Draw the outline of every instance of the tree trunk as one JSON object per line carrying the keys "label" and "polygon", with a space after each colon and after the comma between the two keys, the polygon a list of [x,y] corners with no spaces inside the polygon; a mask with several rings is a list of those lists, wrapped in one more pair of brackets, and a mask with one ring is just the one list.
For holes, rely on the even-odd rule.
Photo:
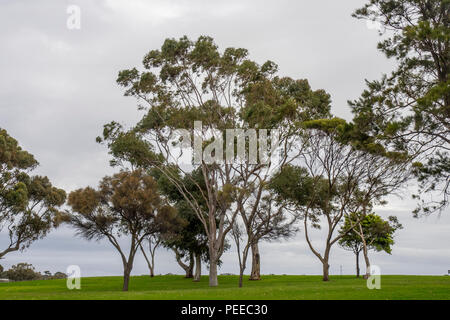
{"label": "tree trunk", "polygon": [[329,281],[329,268],[328,259],[323,261],[323,281]]}
{"label": "tree trunk", "polygon": [[371,275],[370,268],[371,270],[370,262],[369,260],[367,246],[365,245],[363,245],[363,253],[365,261],[366,267],[366,273],[364,277],[366,279],[368,279]]}
{"label": "tree trunk", "polygon": [[152,277],[153,279],[154,275],[154,266],[153,264],[150,268],[150,277]]}
{"label": "tree trunk", "polygon": [[149,260],[142,245],[140,245],[140,248],[142,252],[147,263],[148,267],[150,271],[150,277],[154,277],[155,259],[155,251],[150,250],[151,258],[151,260]]}
{"label": "tree trunk", "polygon": [[212,255],[210,252],[210,257],[209,276],[209,286],[212,287],[216,287],[218,286],[217,260],[216,256],[213,252]]}
{"label": "tree trunk", "polygon": [[242,268],[240,269],[239,280],[239,288],[242,288],[243,286],[243,279],[244,269]]}
{"label": "tree trunk", "polygon": [[173,249],[176,255],[176,259],[179,265],[182,267],[186,274],[185,278],[193,278],[193,254],[191,253],[189,257],[189,265],[186,265],[182,260],[181,254],[179,253],[177,249]]}
{"label": "tree trunk", "polygon": [[194,255],[191,251],[190,253],[189,258],[189,264],[188,269],[186,273],[186,278],[191,279],[194,277]]}
{"label": "tree trunk", "polygon": [[360,252],[358,251],[359,252],[355,253],[356,257],[356,277],[359,278],[360,276],[360,271],[359,260],[359,256]]}
{"label": "tree trunk", "polygon": [[154,277],[155,261],[155,255],[156,247],[155,250],[151,252],[151,260],[150,273],[150,277]]}
{"label": "tree trunk", "polygon": [[250,280],[254,281],[258,281],[261,280],[260,273],[260,257],[258,245],[257,243],[256,243],[251,246],[252,254],[252,268],[250,278]]}
{"label": "tree trunk", "polygon": [[329,264],[329,259],[331,248],[329,241],[327,241],[326,250],[325,248],[324,256],[322,260],[323,266],[323,281],[329,281],[329,269],[330,265]]}
{"label": "tree trunk", "polygon": [[129,267],[127,266],[125,266],[124,271],[124,276],[123,287],[123,291],[128,291],[129,285],[130,275],[131,271]]}
{"label": "tree trunk", "polygon": [[195,269],[194,282],[200,282],[201,278],[201,254],[196,254],[195,257]]}
{"label": "tree trunk", "polygon": [[360,235],[362,242],[363,249],[363,253],[366,265],[366,273],[364,277],[364,279],[368,279],[370,276],[370,262],[368,256],[368,249],[367,244],[362,227],[361,223],[359,223]]}

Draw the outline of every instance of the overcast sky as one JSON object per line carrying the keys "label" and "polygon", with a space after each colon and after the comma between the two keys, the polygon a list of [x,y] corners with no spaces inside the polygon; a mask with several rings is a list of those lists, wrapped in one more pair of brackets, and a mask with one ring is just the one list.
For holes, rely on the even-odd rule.
{"label": "overcast sky", "polygon": [[[364,79],[378,79],[385,72],[389,72],[394,64],[377,51],[378,32],[350,16],[353,10],[365,4],[362,0],[273,1],[151,0],[124,0],[72,1],[50,0],[46,1],[0,0],[0,127],[6,129],[28,151],[35,155],[40,163],[37,173],[49,176],[54,184],[69,191],[89,185],[95,186],[102,176],[115,172],[108,165],[107,149],[95,143],[95,137],[101,134],[103,125],[115,119],[130,127],[140,119],[135,100],[125,97],[115,82],[119,70],[141,65],[142,58],[150,50],[160,48],[165,38],[177,38],[186,35],[195,40],[200,35],[211,35],[222,49],[230,46],[248,48],[252,59],[261,63],[269,59],[279,64],[281,75],[299,79],[307,78],[314,89],[323,88],[332,95],[334,114],[351,120],[351,113],[346,101],[357,98],[364,88]],[[406,194],[403,199],[394,198],[384,207],[376,211],[383,216],[396,214],[405,228],[399,232],[392,255],[380,253],[371,253],[372,263],[379,266],[383,274],[445,274],[450,268],[450,212],[418,220],[412,218],[413,200]],[[64,271],[68,265],[80,265],[83,276],[121,275],[122,267],[118,253],[106,242],[89,242],[75,237],[71,229],[65,227],[51,233],[47,238],[34,244],[26,252],[9,254],[0,263],[6,267],[19,262],[31,262],[37,270]],[[307,247],[302,231],[296,238],[288,242],[261,244],[262,274],[321,274],[321,264]],[[331,262],[331,274],[339,274],[341,265],[344,274],[354,273],[354,255],[334,246]],[[157,253],[156,273],[182,273],[172,253],[162,250]],[[68,5],[77,5],[81,10],[81,30],[67,29]],[[237,253],[230,249],[223,257],[222,273],[238,273]],[[144,259],[138,256],[133,274],[148,274]],[[0,235],[0,250],[8,244],[5,233]],[[319,233],[314,236],[314,243],[320,246],[324,238]]]}

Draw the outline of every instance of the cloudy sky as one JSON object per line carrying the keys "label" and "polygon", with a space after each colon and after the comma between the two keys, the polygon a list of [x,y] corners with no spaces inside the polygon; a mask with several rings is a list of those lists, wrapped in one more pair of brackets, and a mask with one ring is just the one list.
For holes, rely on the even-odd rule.
{"label": "cloudy sky", "polygon": [[[143,57],[149,50],[159,48],[165,38],[177,38],[186,35],[195,40],[200,35],[211,35],[222,49],[231,46],[248,48],[253,60],[263,62],[269,59],[279,64],[281,75],[309,80],[314,89],[324,88],[332,95],[334,114],[349,120],[351,116],[346,101],[358,97],[364,87],[364,79],[376,79],[393,68],[393,63],[376,50],[378,32],[350,16],[352,11],[364,4],[364,0],[320,0],[314,1],[270,0],[225,1],[199,0],[72,0],[68,1],[54,0],[28,1],[24,0],[0,0],[0,127],[5,129],[40,161],[37,173],[49,176],[54,184],[69,191],[89,185],[95,186],[100,178],[115,171],[108,166],[108,155],[104,147],[95,143],[95,137],[101,134],[103,124],[115,120],[130,126],[140,118],[134,99],[125,97],[115,81],[119,70],[140,65]],[[415,203],[406,194],[403,199],[393,198],[387,206],[376,211],[383,216],[396,214],[405,227],[398,235],[392,256],[380,253],[372,254],[372,263],[380,266],[382,274],[445,274],[450,267],[450,212],[417,220],[410,215]],[[68,265],[80,265],[83,276],[120,275],[123,269],[117,252],[106,242],[89,242],[75,237],[71,228],[61,228],[23,253],[9,254],[1,263],[6,267],[19,262],[30,262],[39,270],[64,271]],[[321,274],[321,264],[309,250],[300,231],[296,238],[288,242],[264,243],[261,248],[263,274]],[[331,273],[352,273],[354,269],[354,256],[335,246],[331,261]],[[172,253],[162,250],[157,255],[157,273],[181,273]],[[73,30],[67,29],[67,7],[77,5],[81,11],[81,29]],[[238,272],[237,254],[231,250],[224,254],[222,272]],[[144,259],[138,256],[133,274],[147,274]],[[313,238],[319,248],[323,238],[319,232]],[[5,247],[8,242],[4,234],[0,234],[0,246]]]}

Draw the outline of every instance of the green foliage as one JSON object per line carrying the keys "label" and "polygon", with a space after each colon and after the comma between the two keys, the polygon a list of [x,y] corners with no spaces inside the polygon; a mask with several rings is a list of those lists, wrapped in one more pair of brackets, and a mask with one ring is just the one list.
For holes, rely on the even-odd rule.
{"label": "green foliage", "polygon": [[307,170],[303,168],[289,165],[285,167],[276,175],[272,178],[268,185],[268,189],[274,192],[278,196],[280,201],[287,201],[294,204],[296,206],[302,206],[307,204],[311,199],[311,192],[319,192],[319,190],[313,190],[314,183]]}
{"label": "green foliage", "polygon": [[59,208],[64,204],[66,197],[65,191],[54,187],[47,177],[37,176],[29,176],[29,171],[34,170],[38,163],[32,155],[21,149],[16,140],[9,136],[5,130],[0,129],[0,232],[3,228],[7,228],[10,241],[9,246],[0,252],[0,258],[13,251],[23,250],[29,246],[35,241],[47,235],[50,230],[59,224],[62,216]]}
{"label": "green foliage", "polygon": [[[338,241],[340,246],[357,254],[362,250],[363,242],[360,233],[358,220],[362,219],[360,222],[365,241],[369,250],[384,251],[389,254],[391,254],[394,243],[394,235],[397,230],[402,229],[402,225],[398,223],[397,217],[390,216],[387,221],[373,213],[362,217],[356,214],[352,214],[351,216],[347,216],[343,225],[340,230],[340,233],[344,236]],[[348,230],[352,230],[349,233]]]}
{"label": "green foliage", "polygon": [[248,123],[249,127],[270,129],[277,128],[282,125],[288,125],[293,126],[311,119],[320,119],[330,116],[331,102],[330,95],[323,90],[312,90],[307,80],[296,80],[286,77],[282,78],[277,77],[249,84],[245,91],[246,106],[240,112],[241,118]]}
{"label": "green foliage", "polygon": [[36,272],[34,267],[30,264],[26,263],[20,263],[18,264],[13,266],[8,270],[4,272],[4,277],[5,275],[7,279],[14,281],[25,281],[36,280],[40,278],[40,273]]}
{"label": "green foliage", "polygon": [[0,163],[3,169],[2,171],[6,169],[10,170],[15,168],[18,169],[32,169],[36,167],[38,163],[31,154],[23,150],[18,144],[17,140],[8,135],[7,131],[0,128]]}
{"label": "green foliage", "polygon": [[317,119],[306,121],[301,124],[301,127],[310,130],[318,130],[325,133],[341,144],[351,146],[353,149],[372,154],[372,155],[386,157],[399,163],[407,161],[409,158],[407,152],[389,151],[379,142],[373,137],[361,131],[355,123],[351,123],[339,118],[330,118],[328,119]]}
{"label": "green foliage", "polygon": [[134,132],[124,132],[122,126],[114,121],[104,126],[103,137],[97,137],[97,143],[104,143],[109,147],[109,152],[113,157],[110,163],[113,166],[124,166],[125,163],[129,163],[134,167],[142,167],[150,164],[155,161],[162,160],[155,154],[153,146],[140,138],[139,135]]}

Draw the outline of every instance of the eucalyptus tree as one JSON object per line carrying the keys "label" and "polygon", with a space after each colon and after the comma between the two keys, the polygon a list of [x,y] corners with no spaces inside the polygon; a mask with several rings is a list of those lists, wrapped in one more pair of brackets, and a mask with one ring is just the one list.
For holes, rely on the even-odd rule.
{"label": "eucalyptus tree", "polygon": [[148,266],[150,273],[150,277],[154,278],[155,272],[155,259],[156,251],[160,246],[162,242],[161,235],[159,234],[153,234],[151,235],[145,239],[148,245],[148,247],[149,257],[146,252],[145,245],[143,246],[141,242],[140,248],[146,262]]}
{"label": "eucalyptus tree", "polygon": [[[383,28],[384,40],[379,43],[378,49],[388,57],[396,59],[398,65],[390,75],[384,75],[380,81],[367,81],[367,88],[358,100],[351,102],[354,115],[354,121],[359,130],[372,136],[388,150],[408,152],[415,163],[415,174],[419,183],[418,195],[413,196],[420,200],[415,216],[421,213],[429,214],[443,209],[448,205],[450,192],[450,81],[449,77],[450,39],[450,0],[370,0],[364,7],[355,11],[354,18],[377,21]],[[437,198],[435,193],[441,194]]]}
{"label": "eucalyptus tree", "polygon": [[61,214],[60,207],[65,203],[66,195],[64,190],[54,187],[46,176],[30,176],[29,173],[37,167],[38,163],[32,155],[21,148],[16,140],[10,136],[4,129],[0,129],[0,231],[7,229],[9,242],[4,249],[0,249],[0,259],[12,252],[26,249],[35,241],[44,237],[61,222]]}
{"label": "eucalyptus tree", "polygon": [[[174,225],[169,221],[177,219],[176,209],[163,202],[158,192],[157,185],[153,178],[141,170],[130,171],[123,171],[110,177],[106,177],[101,181],[97,190],[90,187],[74,191],[69,194],[68,204],[72,210],[67,213],[66,220],[77,230],[79,235],[89,240],[96,240],[107,239],[119,253],[123,264],[124,274],[123,291],[128,291],[130,276],[136,254],[144,240],[155,234],[166,231],[167,225]],[[129,247],[128,254],[119,241],[119,237],[129,237]]]}
{"label": "eucalyptus tree", "polygon": [[[160,231],[155,233],[151,234],[144,239],[144,244],[140,244],[140,248],[149,269],[150,273],[150,277],[154,277],[155,273],[155,257],[157,249],[164,246],[169,241],[175,241],[175,239],[180,239],[185,232],[189,222],[183,218],[183,214],[179,211],[177,211],[177,214],[170,218],[160,222]],[[192,273],[191,268],[186,269],[184,265],[179,259],[177,251],[177,260],[179,264],[183,266],[186,271],[186,276],[187,278],[191,277]],[[145,247],[149,248],[146,251]]]}
{"label": "eucalyptus tree", "polygon": [[356,262],[356,277],[360,278],[359,254],[363,252],[366,264],[366,270],[370,270],[370,263],[368,255],[369,250],[383,251],[389,254],[391,254],[394,243],[394,235],[396,231],[404,227],[398,222],[398,218],[394,216],[388,217],[388,220],[384,220],[379,216],[373,213],[365,215],[363,218],[359,217],[357,213],[353,213],[345,217],[345,223],[341,226],[340,233],[344,235],[339,241],[339,246],[346,250],[351,251],[355,254]]}
{"label": "eucalyptus tree", "polygon": [[[295,165],[286,166],[271,180],[270,187],[279,197],[279,201],[301,214],[303,221],[303,229],[308,246],[323,265],[323,281],[329,281],[329,260],[332,246],[338,242],[349,229],[339,234],[334,233],[342,223],[344,218],[353,212],[361,212],[361,218],[367,214],[371,204],[381,205],[386,203],[385,197],[399,190],[408,177],[408,166],[405,162],[405,155],[398,153],[387,153],[382,146],[367,140],[365,144],[360,143],[361,139],[355,139],[355,133],[354,126],[340,119],[313,120],[302,124],[307,130],[304,135],[305,152],[303,152]],[[326,236],[323,253],[319,251],[311,239],[310,228],[322,229],[323,223],[326,227]]]}

